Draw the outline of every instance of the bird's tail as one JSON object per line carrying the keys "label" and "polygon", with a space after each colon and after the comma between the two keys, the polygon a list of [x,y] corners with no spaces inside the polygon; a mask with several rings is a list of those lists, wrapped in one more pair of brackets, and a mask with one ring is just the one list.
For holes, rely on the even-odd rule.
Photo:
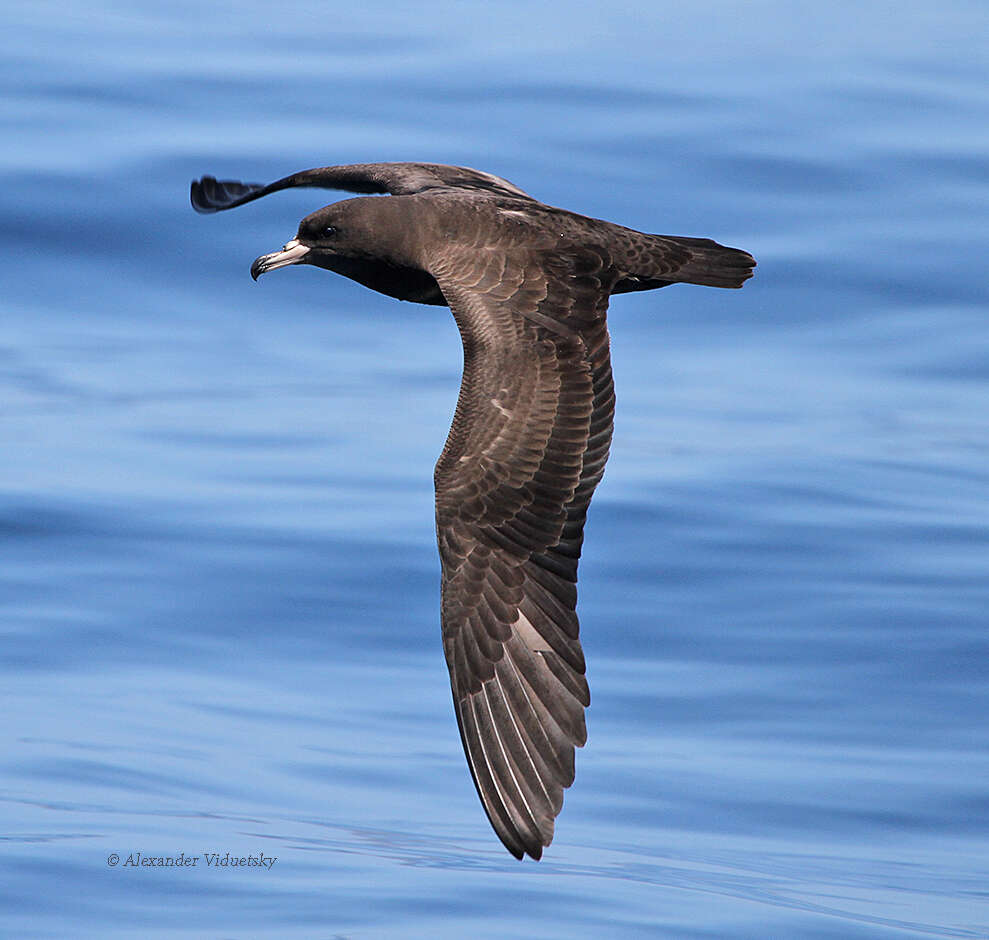
{"label": "bird's tail", "polygon": [[746,280],[752,277],[756,261],[748,252],[739,249],[723,246],[710,239],[675,236],[660,236],[664,241],[669,242],[682,249],[685,256],[681,264],[672,274],[670,281],[723,288],[740,288]]}

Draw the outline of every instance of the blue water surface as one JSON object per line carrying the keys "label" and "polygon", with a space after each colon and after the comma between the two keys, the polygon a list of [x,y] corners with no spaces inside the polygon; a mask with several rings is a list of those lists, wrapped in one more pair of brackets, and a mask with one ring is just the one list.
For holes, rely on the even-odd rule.
{"label": "blue water surface", "polygon": [[[860,938],[989,936],[989,83],[984,0],[794,4],[789,2],[388,4],[14,2],[0,9],[0,255],[0,689],[0,935],[14,937]],[[192,214],[187,183],[202,174],[264,182],[314,164],[418,159],[470,165],[503,175],[544,201],[648,231],[713,237],[757,256],[757,275],[740,293],[689,287],[615,298],[610,317],[619,408],[612,457],[588,519],[579,604],[593,700],[576,779],[543,862],[515,862],[483,818],[461,751],[440,644],[431,475],[457,398],[460,340],[447,310],[399,303],[311,267],[250,281],[250,261],[290,239],[299,218],[335,196],[294,190],[214,218]],[[135,855],[200,857],[195,867],[160,869],[125,864]],[[205,855],[278,859],[270,866],[206,865]]]}

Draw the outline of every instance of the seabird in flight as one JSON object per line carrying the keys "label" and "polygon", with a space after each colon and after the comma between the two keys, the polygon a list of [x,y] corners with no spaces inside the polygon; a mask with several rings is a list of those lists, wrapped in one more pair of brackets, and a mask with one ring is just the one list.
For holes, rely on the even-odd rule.
{"label": "seabird in flight", "polygon": [[756,264],[750,254],[707,239],[646,234],[541,203],[504,179],[469,168],[419,163],[380,163],[324,167],[302,171],[265,186],[204,177],[191,185],[192,206],[203,214],[229,209],[290,187],[313,187],[367,194],[389,194],[389,198],[360,197],[334,203],[303,218],[296,234],[282,249],[259,257],[250,268],[253,277],[291,264],[311,264],[341,274],[390,297],[451,307],[465,348],[463,378],[451,430],[435,469],[437,537],[442,566],[442,636],[462,742],[477,791],[494,830],[513,856],[539,858],[551,841],[565,790],[573,782],[575,749],[586,742],[584,711],[590,701],[575,609],[577,572],[587,508],[605,467],[612,435],[614,402],[606,313],[611,294],[652,289],[680,283],[739,289]]}

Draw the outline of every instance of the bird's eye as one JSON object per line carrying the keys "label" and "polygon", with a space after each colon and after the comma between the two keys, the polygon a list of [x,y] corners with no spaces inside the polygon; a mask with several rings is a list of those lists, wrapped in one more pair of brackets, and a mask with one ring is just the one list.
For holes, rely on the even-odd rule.
{"label": "bird's eye", "polygon": [[334,236],[337,232],[336,228],[332,226],[327,226],[321,233],[323,237],[330,237]]}

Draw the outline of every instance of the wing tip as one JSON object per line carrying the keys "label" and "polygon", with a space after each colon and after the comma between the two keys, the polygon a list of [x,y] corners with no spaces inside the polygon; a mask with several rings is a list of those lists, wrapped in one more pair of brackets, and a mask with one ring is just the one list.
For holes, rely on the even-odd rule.
{"label": "wing tip", "polygon": [[210,214],[240,205],[255,199],[273,188],[260,185],[229,180],[221,181],[210,175],[204,175],[198,180],[193,180],[190,185],[190,201],[193,209],[202,214]]}
{"label": "wing tip", "polygon": [[190,185],[190,201],[193,209],[198,212],[204,214],[213,213],[217,210],[206,197],[207,188],[211,189],[216,186],[217,182],[215,178],[211,176],[205,175],[198,180],[193,180]]}
{"label": "wing tip", "polygon": [[548,835],[539,834],[539,839],[515,838],[516,833],[503,833],[497,826],[493,826],[497,835],[508,852],[519,861],[524,861],[527,856],[536,861],[541,860],[544,848],[551,844],[553,836],[552,830]]}
{"label": "wing tip", "polygon": [[540,844],[532,846],[526,847],[524,853],[519,860],[524,860],[525,854],[526,854],[535,861],[541,860],[544,846]]}

